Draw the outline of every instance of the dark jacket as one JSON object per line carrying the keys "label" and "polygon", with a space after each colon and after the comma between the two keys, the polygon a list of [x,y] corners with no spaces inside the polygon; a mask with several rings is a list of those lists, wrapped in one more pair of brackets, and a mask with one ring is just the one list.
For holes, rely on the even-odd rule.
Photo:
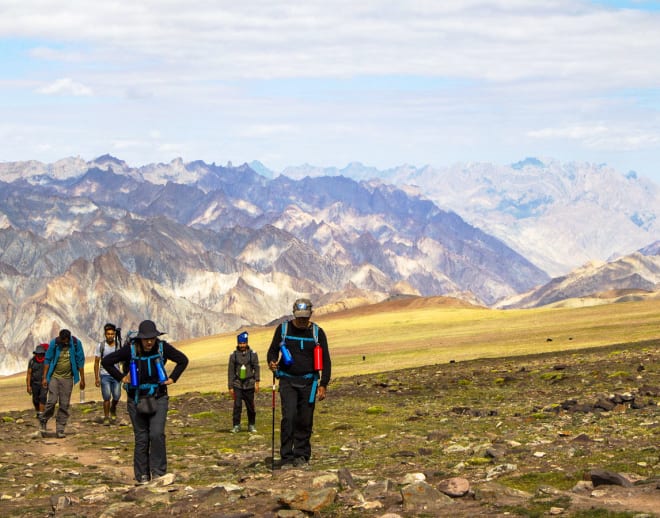
{"label": "dark jacket", "polygon": [[[169,362],[164,365],[169,377],[176,383],[188,364],[188,357],[166,341],[156,340],[154,347],[148,355],[142,353],[138,340],[134,344],[136,357],[158,355],[161,342],[163,358]],[[139,385],[146,384],[158,385],[154,394],[158,397],[167,394],[167,386],[158,384],[158,376],[156,367],[154,362],[155,358],[150,359],[136,359],[138,370]],[[130,343],[120,349],[103,357],[101,363],[105,369],[114,379],[121,381],[125,375],[115,365],[124,362],[130,362],[132,356]],[[135,396],[135,389],[128,386],[127,393],[130,398]],[[145,395],[149,392],[148,388],[139,389],[141,395]],[[176,364],[172,369],[170,361]]]}
{"label": "dark jacket", "polygon": [[[251,350],[249,347],[243,352],[237,348],[230,356],[228,367],[228,385],[230,389],[234,388],[251,389],[255,387],[255,382],[260,382],[260,369],[258,355],[256,352]],[[246,365],[246,379],[241,381],[239,374],[241,365]]]}
{"label": "dark jacket", "polygon": [[[287,325],[287,333],[286,345],[294,360],[292,365],[287,367],[281,361],[278,369],[292,376],[303,376],[314,372],[314,340],[297,340],[296,337],[309,338],[313,339],[313,330],[311,321],[308,328],[304,329],[297,328],[290,320]],[[318,342],[322,349],[323,367],[321,378],[319,384],[324,387],[328,386],[331,376],[331,362],[326,335],[322,328],[318,326]],[[272,341],[267,354],[268,363],[278,361],[280,354],[280,343],[282,339],[282,326],[280,325],[275,329]]]}

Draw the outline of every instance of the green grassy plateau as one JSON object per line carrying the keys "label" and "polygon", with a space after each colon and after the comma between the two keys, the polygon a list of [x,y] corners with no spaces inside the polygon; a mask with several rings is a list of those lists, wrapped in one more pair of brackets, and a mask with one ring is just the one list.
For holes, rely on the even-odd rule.
{"label": "green grassy plateau", "polygon": [[[333,362],[333,378],[388,371],[425,365],[482,358],[497,358],[605,346],[611,344],[640,342],[660,337],[660,301],[631,302],[578,308],[548,308],[521,310],[495,310],[469,306],[453,299],[434,297],[402,299],[326,315],[314,315],[314,320],[323,327],[328,336]],[[177,384],[170,389],[170,394],[175,395],[193,391],[226,391],[226,373],[228,358],[235,347],[235,332],[176,343],[190,358],[189,367]],[[30,399],[25,389],[25,374],[0,378],[0,411],[30,408]],[[259,355],[263,366],[274,328],[249,328],[251,346]],[[98,399],[101,391],[93,385],[93,357],[86,365],[87,399]],[[264,385],[272,380],[264,369]]]}

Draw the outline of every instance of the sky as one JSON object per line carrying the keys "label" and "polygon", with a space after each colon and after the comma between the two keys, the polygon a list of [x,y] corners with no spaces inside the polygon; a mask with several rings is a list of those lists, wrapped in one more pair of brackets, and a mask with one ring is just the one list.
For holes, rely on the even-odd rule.
{"label": "sky", "polygon": [[235,165],[258,160],[275,172],[301,164],[340,168],[354,161],[383,170],[402,165],[443,167],[461,163],[486,162],[505,165],[529,157],[608,164],[625,174],[631,170],[660,184],[660,1],[514,0],[359,0],[185,0],[114,0],[110,2],[31,0],[0,0],[0,162],[30,160],[49,162],[75,155],[88,160],[107,153],[136,166],[178,158]]}

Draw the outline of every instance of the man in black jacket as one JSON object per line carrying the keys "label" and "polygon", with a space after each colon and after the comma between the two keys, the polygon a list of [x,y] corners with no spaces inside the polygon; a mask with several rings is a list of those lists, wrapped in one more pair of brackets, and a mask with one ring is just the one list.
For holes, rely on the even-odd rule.
{"label": "man in black jacket", "polygon": [[313,429],[313,418],[316,400],[325,400],[327,387],[331,376],[331,363],[326,334],[317,324],[311,322],[312,304],[309,299],[303,298],[296,300],[293,306],[293,319],[286,322],[276,328],[267,355],[268,365],[278,379],[282,413],[281,426],[281,444],[280,449],[281,465],[292,464],[296,467],[301,467],[308,463],[311,456],[311,447],[310,440]]}

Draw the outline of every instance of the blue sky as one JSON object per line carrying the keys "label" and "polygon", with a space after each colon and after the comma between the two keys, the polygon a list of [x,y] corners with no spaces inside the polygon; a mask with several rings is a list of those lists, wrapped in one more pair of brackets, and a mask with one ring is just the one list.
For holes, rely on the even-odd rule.
{"label": "blue sky", "polygon": [[89,159],[109,152],[135,166],[174,159],[238,164],[258,159],[274,171],[301,164],[342,167],[355,160],[382,170],[404,164],[442,167],[461,162],[512,163],[529,156],[609,164],[624,173],[630,170],[660,182],[660,1],[499,0],[427,1],[342,0],[272,1],[89,1],[0,0],[0,162],[34,159],[49,163],[71,155]]}

